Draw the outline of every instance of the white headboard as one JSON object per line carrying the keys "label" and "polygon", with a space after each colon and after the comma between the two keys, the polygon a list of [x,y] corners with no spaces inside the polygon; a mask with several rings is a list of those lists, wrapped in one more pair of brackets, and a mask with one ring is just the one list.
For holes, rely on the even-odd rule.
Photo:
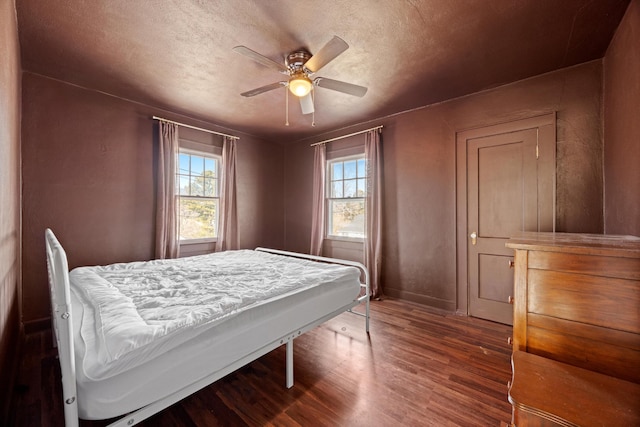
{"label": "white headboard", "polygon": [[78,418],[76,384],[76,377],[71,308],[68,265],[66,253],[54,234],[50,229],[46,229],[45,236],[47,263],[52,312],[54,338],[58,348],[62,377],[65,422],[65,426],[78,426]]}

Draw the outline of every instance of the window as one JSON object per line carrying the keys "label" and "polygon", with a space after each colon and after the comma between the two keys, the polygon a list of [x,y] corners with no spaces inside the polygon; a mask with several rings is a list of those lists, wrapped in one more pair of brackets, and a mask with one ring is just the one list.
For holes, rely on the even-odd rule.
{"label": "window", "polygon": [[365,237],[365,209],[366,187],[366,161],[363,155],[345,157],[332,160],[327,163],[327,189],[328,212],[327,219],[327,237],[341,237],[361,239]]}
{"label": "window", "polygon": [[219,212],[220,177],[220,158],[213,155],[189,151],[181,149],[178,156],[178,169],[176,177],[177,194],[179,198],[179,233],[181,242],[215,240],[217,236]]}

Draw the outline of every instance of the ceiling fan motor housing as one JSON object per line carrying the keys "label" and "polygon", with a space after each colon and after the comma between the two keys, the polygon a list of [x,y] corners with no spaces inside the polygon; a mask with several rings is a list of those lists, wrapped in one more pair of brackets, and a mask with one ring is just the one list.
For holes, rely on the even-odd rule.
{"label": "ceiling fan motor housing", "polygon": [[308,51],[304,50],[299,50],[290,53],[286,56],[285,61],[286,66],[290,71],[290,75],[298,74],[303,73],[308,73],[308,70],[304,70],[304,65],[312,56]]}

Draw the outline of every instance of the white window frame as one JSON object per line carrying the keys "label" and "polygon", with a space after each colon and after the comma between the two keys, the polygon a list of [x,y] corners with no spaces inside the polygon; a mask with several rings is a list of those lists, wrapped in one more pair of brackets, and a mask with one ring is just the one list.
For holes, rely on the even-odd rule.
{"label": "white window frame", "polygon": [[[222,172],[221,168],[222,156],[210,152],[197,150],[189,148],[180,147],[178,151],[178,157],[176,163],[176,195],[178,206],[184,198],[185,201],[189,199],[196,200],[217,200],[217,205],[218,209],[216,210],[217,218],[215,219],[216,227],[219,227],[220,212],[221,200],[220,196],[221,190]],[[207,159],[211,159],[215,161],[215,169],[217,173],[216,179],[216,186],[214,192],[215,196],[202,196],[180,195],[180,185],[179,176],[186,176],[193,177],[190,170],[188,175],[181,173],[179,161],[180,154],[184,154],[188,155],[201,157]],[[188,245],[204,243],[216,243],[219,230],[216,228],[215,233],[216,237],[211,237],[191,239],[179,239],[179,245]]]}
{"label": "white window frame", "polygon": [[[325,198],[325,239],[338,241],[357,242],[363,242],[366,237],[366,205],[367,183],[367,172],[366,159],[364,153],[333,158],[326,161]],[[365,218],[365,224],[362,237],[356,236],[348,236],[331,234],[332,226],[332,216],[331,207],[332,201],[358,201],[359,199],[363,202],[365,210],[364,214]],[[331,172],[332,165],[336,163],[343,163],[354,160],[365,160],[365,175],[360,177],[357,173],[358,169],[356,165],[356,184],[358,179],[364,179],[364,189],[365,193],[363,197],[332,197],[333,183]],[[341,181],[345,181],[343,167],[343,177]],[[356,192],[358,188],[356,185]]]}

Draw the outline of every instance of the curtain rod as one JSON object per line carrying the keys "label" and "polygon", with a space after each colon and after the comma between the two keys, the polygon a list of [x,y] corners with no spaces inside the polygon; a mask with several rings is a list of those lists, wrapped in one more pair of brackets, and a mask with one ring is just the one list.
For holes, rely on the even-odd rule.
{"label": "curtain rod", "polygon": [[310,145],[310,146],[314,146],[328,143],[334,141],[353,136],[368,132],[374,130],[382,129],[384,125],[380,125],[375,127],[346,135],[318,142],[311,144]]}
{"label": "curtain rod", "polygon": [[175,124],[180,126],[189,128],[205,132],[222,136],[224,136],[238,140],[240,139],[239,137],[214,131],[182,123],[155,116],[152,116],[153,119],[162,121]]}

